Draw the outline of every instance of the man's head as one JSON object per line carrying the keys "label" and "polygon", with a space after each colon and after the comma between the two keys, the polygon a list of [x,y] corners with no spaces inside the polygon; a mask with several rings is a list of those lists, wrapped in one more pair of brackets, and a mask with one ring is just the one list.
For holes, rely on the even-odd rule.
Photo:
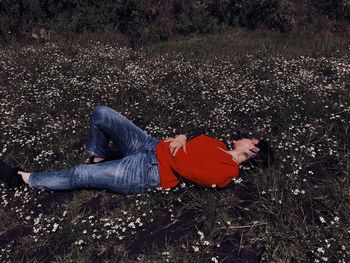
{"label": "man's head", "polygon": [[233,141],[233,149],[235,150],[236,154],[236,158],[239,163],[242,163],[252,158],[256,157],[260,150],[261,149],[257,146],[259,142],[259,140],[254,138],[250,139],[244,138],[239,140]]}
{"label": "man's head", "polygon": [[262,139],[257,139],[250,133],[246,133],[238,132],[235,137],[236,140],[233,141],[233,150],[235,153],[235,157],[239,163],[245,163],[245,164],[249,162],[257,166],[266,167],[273,162],[274,154],[266,140]]}

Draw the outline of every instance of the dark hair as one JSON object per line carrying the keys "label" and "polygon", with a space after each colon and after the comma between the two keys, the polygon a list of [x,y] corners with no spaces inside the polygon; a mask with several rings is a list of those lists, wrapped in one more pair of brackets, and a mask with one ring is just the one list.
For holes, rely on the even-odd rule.
{"label": "dark hair", "polygon": [[234,134],[234,140],[239,140],[245,138],[250,139],[255,138],[259,140],[259,143],[255,145],[260,149],[260,150],[255,157],[248,160],[243,163],[246,164],[251,164],[259,167],[266,168],[270,165],[274,163],[275,158],[274,157],[275,155],[273,150],[272,150],[270,145],[266,139],[264,139],[256,133],[255,132],[239,131]]}
{"label": "dark hair", "polygon": [[259,139],[259,143],[256,145],[260,150],[257,155],[253,158],[248,160],[249,163],[250,161],[253,165],[265,168],[274,163],[274,153],[271,147],[267,141],[263,139]]}

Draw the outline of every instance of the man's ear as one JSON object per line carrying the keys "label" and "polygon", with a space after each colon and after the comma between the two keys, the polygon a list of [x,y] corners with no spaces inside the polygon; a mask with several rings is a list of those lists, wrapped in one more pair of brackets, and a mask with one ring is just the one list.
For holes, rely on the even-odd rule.
{"label": "man's ear", "polygon": [[237,140],[233,140],[232,143],[233,148],[234,146],[234,145],[236,141]]}

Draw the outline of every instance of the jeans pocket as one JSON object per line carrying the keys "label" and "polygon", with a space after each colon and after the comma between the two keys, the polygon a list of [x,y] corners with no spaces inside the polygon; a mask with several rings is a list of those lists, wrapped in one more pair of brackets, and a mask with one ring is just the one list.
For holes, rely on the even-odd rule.
{"label": "jeans pocket", "polygon": [[152,150],[148,150],[147,156],[148,156],[145,172],[145,186],[146,190],[149,190],[156,187],[160,186],[160,180],[158,164],[158,160],[157,158],[155,149],[150,149]]}
{"label": "jeans pocket", "polygon": [[156,163],[151,163],[147,165],[145,180],[145,185],[147,189],[152,188],[158,187],[160,186],[160,182],[158,164]]}

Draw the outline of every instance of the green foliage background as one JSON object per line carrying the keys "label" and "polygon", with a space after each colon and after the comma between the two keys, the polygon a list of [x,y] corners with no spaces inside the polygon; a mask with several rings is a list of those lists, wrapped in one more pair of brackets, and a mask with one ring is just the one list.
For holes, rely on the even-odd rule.
{"label": "green foliage background", "polygon": [[69,0],[58,1],[54,0],[22,0],[10,1],[0,1],[0,39],[6,42],[10,37],[21,38],[31,35],[32,28],[36,26],[54,30],[61,35],[67,36],[76,33],[80,33],[84,31],[92,32],[109,29],[127,34],[135,45],[157,41],[166,40],[172,35],[189,35],[205,33],[216,33],[224,31],[229,27],[236,26],[246,27],[250,29],[263,28],[271,29],[286,33],[292,30],[294,26],[315,23],[319,23],[320,16],[327,19],[350,22],[350,3],[345,0],[203,0],[163,0],[159,1],[135,0],[97,0],[93,1]]}

